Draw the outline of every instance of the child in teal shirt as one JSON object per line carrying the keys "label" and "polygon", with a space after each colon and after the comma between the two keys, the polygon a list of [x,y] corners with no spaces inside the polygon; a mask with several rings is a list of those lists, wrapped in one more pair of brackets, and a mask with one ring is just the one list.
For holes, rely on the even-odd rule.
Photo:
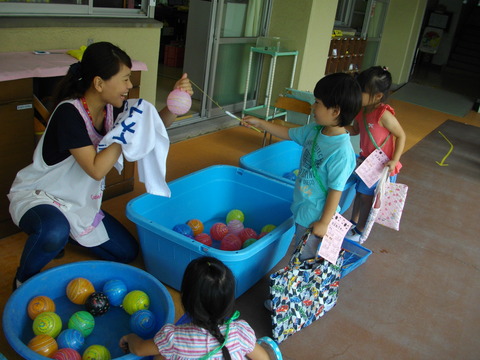
{"label": "child in teal shirt", "polygon": [[287,140],[292,140],[303,146],[299,172],[296,180],[292,205],[291,207],[296,226],[295,238],[297,245],[307,228],[311,228],[315,238],[308,242],[306,248],[302,254],[303,259],[314,257],[320,240],[325,234],[331,219],[339,209],[339,202],[346,183],[355,168],[356,163],[354,150],[351,144],[349,134],[344,127],[351,124],[354,117],[360,111],[362,98],[360,88],[352,76],[342,73],[337,73],[326,76],[318,81],[314,90],[315,102],[312,106],[315,122],[300,127],[290,128],[250,116],[243,118],[243,124],[248,127],[253,126],[266,131],[274,136]]}

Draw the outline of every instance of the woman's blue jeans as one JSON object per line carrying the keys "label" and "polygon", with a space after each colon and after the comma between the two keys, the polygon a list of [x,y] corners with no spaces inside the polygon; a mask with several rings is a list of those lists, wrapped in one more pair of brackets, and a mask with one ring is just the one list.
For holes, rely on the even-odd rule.
{"label": "woman's blue jeans", "polygon": [[[21,219],[19,225],[20,229],[29,235],[22,254],[16,277],[20,282],[24,282],[34,275],[38,273],[53,259],[57,256],[66,245],[70,241],[78,245],[76,241],[70,238],[70,226],[65,216],[59,209],[52,205],[45,204],[36,206],[27,211]],[[108,213],[104,212],[105,216],[102,220],[110,239],[106,242],[100,245],[88,248],[92,253],[100,259],[119,262],[128,263],[134,260],[138,254],[139,248],[136,240],[122,224]]]}

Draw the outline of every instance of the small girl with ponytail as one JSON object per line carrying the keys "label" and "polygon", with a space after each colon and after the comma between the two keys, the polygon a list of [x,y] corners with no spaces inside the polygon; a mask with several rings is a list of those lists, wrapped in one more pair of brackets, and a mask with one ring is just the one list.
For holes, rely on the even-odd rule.
{"label": "small girl with ponytail", "polygon": [[154,359],[243,359],[248,358],[254,360],[270,360],[267,352],[261,345],[257,344],[254,330],[243,320],[238,320],[239,312],[234,310],[235,298],[235,281],[233,273],[218,259],[211,257],[202,257],[194,260],[188,265],[185,271],[181,287],[181,300],[186,314],[190,319],[190,323],[184,323],[180,325],[166,324],[157,332],[153,339],[144,340],[134,334],[123,336],[120,341],[120,347],[138,356],[148,356],[157,355]]}
{"label": "small girl with ponytail", "polygon": [[[390,170],[390,181],[394,183],[402,165],[399,161],[404,149],[406,138],[405,132],[396,117],[394,109],[386,103],[392,83],[392,77],[387,67],[373,66],[361,72],[356,79],[362,90],[362,109],[355,118],[352,126],[345,127],[352,136],[360,134],[360,160],[362,161],[377,149],[381,149],[390,159],[385,165]],[[358,242],[363,233],[372,204],[377,183],[369,187],[356,175],[357,179],[356,188],[356,195],[352,211],[351,221],[354,225],[346,235],[347,239]]]}

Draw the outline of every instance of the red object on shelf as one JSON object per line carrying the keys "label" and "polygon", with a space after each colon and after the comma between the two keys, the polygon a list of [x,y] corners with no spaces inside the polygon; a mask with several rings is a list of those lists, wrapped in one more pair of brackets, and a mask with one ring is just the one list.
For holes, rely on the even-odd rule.
{"label": "red object on shelf", "polygon": [[164,64],[165,66],[176,67],[183,67],[184,57],[184,47],[177,46],[173,45],[165,45]]}

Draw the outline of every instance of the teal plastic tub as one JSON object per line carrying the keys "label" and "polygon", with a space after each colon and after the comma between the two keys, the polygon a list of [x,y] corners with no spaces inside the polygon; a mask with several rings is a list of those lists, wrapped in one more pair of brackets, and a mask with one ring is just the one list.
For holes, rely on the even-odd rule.
{"label": "teal plastic tub", "polygon": [[[257,150],[245,155],[240,158],[240,167],[289,184],[293,186],[296,182],[284,176],[285,174],[293,171],[299,168],[300,160],[303,147],[292,141],[281,141]],[[340,207],[340,213],[344,213],[351,205],[355,196],[355,181],[351,177],[346,185],[339,203]]]}
{"label": "teal plastic tub", "polygon": [[[127,291],[138,290],[146,292],[150,299],[150,310],[154,313],[158,329],[166,323],[173,323],[175,314],[174,304],[170,295],[165,286],[152,275],[140,269],[128,265],[106,261],[83,261],[60,266],[41,272],[27,281],[12,294],[5,307],[3,314],[3,328],[7,341],[11,346],[22,358],[30,360],[42,360],[46,358],[29,349],[26,344],[35,336],[32,329],[33,321],[28,317],[27,308],[30,300],[37,296],[44,295],[50,297],[56,304],[56,312],[62,320],[62,330],[67,329],[70,316],[77,311],[85,310],[85,306],[72,303],[66,296],[66,288],[71,279],[83,277],[91,281],[96,291],[101,291],[105,282],[112,279],[120,279],[127,285]],[[97,344],[106,346],[109,350],[113,359],[131,360],[144,359],[131,354],[124,354],[118,345],[121,336],[132,332],[130,328],[130,315],[120,307],[110,306],[109,310],[103,315],[95,317],[95,327],[92,333],[85,338],[85,344],[80,354],[90,345]]]}
{"label": "teal plastic tub", "polygon": [[[126,211],[127,217],[136,224],[138,234],[147,271],[154,275],[159,280],[175,289],[180,290],[183,274],[190,261],[201,256],[213,256],[224,262],[234,273],[236,280],[236,297],[240,296],[272,269],[286,254],[294,233],[293,218],[290,209],[293,193],[293,186],[245,169],[226,165],[212,166],[177,179],[169,183],[172,194],[171,199],[149,194],[142,195],[128,202]],[[251,228],[259,233],[264,225],[273,224],[276,228],[247,248],[236,251],[220,250],[218,242],[214,242],[213,246],[207,246],[173,230],[175,225],[184,224],[191,219],[198,219],[203,222],[205,228],[204,232],[209,233],[210,227],[216,222],[226,222],[226,214],[233,209],[240,209],[245,215],[244,226]]]}

